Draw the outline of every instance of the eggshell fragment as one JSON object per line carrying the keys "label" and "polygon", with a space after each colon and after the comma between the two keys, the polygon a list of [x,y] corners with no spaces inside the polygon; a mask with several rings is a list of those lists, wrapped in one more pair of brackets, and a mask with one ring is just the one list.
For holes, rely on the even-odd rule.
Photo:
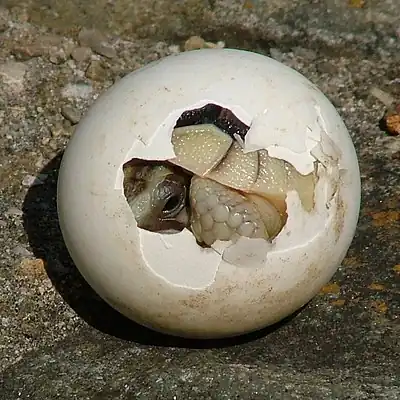
{"label": "eggshell fragment", "polygon": [[[187,337],[212,338],[238,335],[270,325],[289,315],[309,301],[332,276],[344,257],[353,238],[359,213],[360,181],[356,154],[350,137],[343,122],[333,106],[323,94],[302,75],[268,57],[239,50],[213,49],[195,51],[174,55],[155,62],[126,76],[100,97],[81,121],[64,155],[59,177],[58,197],[59,219],[65,242],[76,265],[87,281],[105,301],[131,319],[159,331]],[[311,173],[317,164],[318,179],[314,195],[315,206],[310,213],[305,210],[296,191],[290,191],[286,198],[288,218],[284,228],[272,242],[256,239],[241,238],[237,243],[219,242],[206,249],[199,246],[188,229],[174,235],[159,234],[139,229],[123,193],[123,164],[131,159],[166,160],[175,156],[170,136],[177,120],[184,111],[201,107],[210,103],[229,109],[244,123],[250,127],[243,144],[246,151],[266,149],[270,156],[287,160],[302,174]]]}

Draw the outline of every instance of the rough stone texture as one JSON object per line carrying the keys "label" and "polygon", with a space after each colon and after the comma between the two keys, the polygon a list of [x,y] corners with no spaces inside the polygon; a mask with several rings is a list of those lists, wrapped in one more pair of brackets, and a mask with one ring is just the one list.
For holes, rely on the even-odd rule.
{"label": "rough stone texture", "polygon": [[[400,192],[400,138],[387,136],[378,125],[386,107],[369,93],[374,86],[400,100],[400,36],[397,0],[379,0],[353,1],[260,0],[256,1],[186,0],[182,1],[74,0],[2,0],[0,9],[0,130],[0,399],[237,399],[400,399],[400,256]],[[344,118],[356,145],[362,174],[363,202],[357,234],[343,266],[315,299],[296,315],[278,326],[241,338],[211,342],[187,341],[155,334],[128,321],[104,304],[86,284],[69,259],[58,228],[55,201],[57,173],[61,155],[75,127],[61,114],[64,106],[72,107],[77,115],[83,114],[102,91],[128,72],[162,56],[184,50],[184,43],[193,35],[200,36],[208,43],[224,41],[227,47],[249,49],[272,56],[303,73],[324,91]],[[80,46],[78,35],[82,28],[100,30],[102,42],[113,48],[113,54],[72,57]],[[92,79],[84,74],[92,61],[100,63],[106,72],[101,80]]]}

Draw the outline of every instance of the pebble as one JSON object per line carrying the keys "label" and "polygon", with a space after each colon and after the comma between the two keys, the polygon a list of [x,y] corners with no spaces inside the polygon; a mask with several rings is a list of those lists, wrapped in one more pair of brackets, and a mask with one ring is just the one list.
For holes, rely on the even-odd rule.
{"label": "pebble", "polygon": [[49,59],[51,63],[57,65],[62,63],[66,61],[67,59],[67,55],[64,50],[63,48],[53,47],[52,46],[49,50]]}
{"label": "pebble", "polygon": [[21,275],[27,278],[30,278],[36,281],[37,279],[44,278],[47,276],[45,268],[45,265],[43,260],[39,258],[32,259],[28,258],[24,258],[21,262],[20,264],[19,271]]}
{"label": "pebble", "polygon": [[96,29],[91,29],[83,28],[78,35],[78,39],[81,46],[86,46],[91,48],[95,52],[105,57],[110,58],[114,58],[116,55],[116,50],[107,42],[107,38],[101,32]]}
{"label": "pebble", "polygon": [[27,67],[24,63],[20,62],[11,61],[4,64],[0,65],[0,76],[7,85],[11,88],[14,93],[20,93],[24,88],[24,80],[27,69]]}
{"label": "pebble", "polygon": [[188,39],[187,39],[184,45],[184,51],[188,51],[206,48],[224,48],[226,44],[222,41],[215,43],[205,41],[202,37],[198,36],[192,36]]}
{"label": "pebble", "polygon": [[54,140],[50,140],[48,143],[48,145],[51,149],[56,151],[57,149],[58,151],[58,143]]}
{"label": "pebble", "polygon": [[43,174],[39,174],[36,176],[31,175],[27,175],[23,178],[22,183],[22,185],[26,187],[31,187],[41,185],[43,184],[47,177],[47,175]]}
{"label": "pebble", "polygon": [[[56,124],[56,125],[51,127],[50,129],[51,135],[53,138],[65,135],[65,131],[63,126],[61,125],[63,124]],[[46,145],[48,143],[47,141]]]}
{"label": "pebble", "polygon": [[270,56],[277,61],[281,62],[284,58],[283,54],[279,49],[275,48],[270,48]]}
{"label": "pebble", "polygon": [[28,257],[32,255],[32,254],[29,250],[24,247],[20,245],[19,245],[15,247],[14,246],[13,250],[12,250],[14,254],[19,256]]}
{"label": "pebble", "polygon": [[375,86],[370,89],[370,94],[376,98],[383,104],[387,107],[391,107],[394,103],[395,102],[395,98],[389,93]]}
{"label": "pebble", "polygon": [[86,77],[92,80],[97,81],[103,81],[106,77],[106,71],[103,67],[101,61],[95,60],[93,60],[89,65],[85,73]]}
{"label": "pebble", "polygon": [[387,133],[391,136],[399,136],[400,134],[400,104],[396,106],[398,107],[390,107],[386,112],[383,119]]}
{"label": "pebble", "polygon": [[20,209],[16,207],[10,207],[5,213],[6,216],[21,216],[23,215],[23,211]]}
{"label": "pebble", "polygon": [[81,47],[78,47],[73,49],[71,53],[71,57],[76,61],[79,62],[83,62],[87,61],[91,58],[92,54],[92,51],[90,47],[86,47],[85,46]]}
{"label": "pebble", "polygon": [[93,92],[93,90],[92,86],[84,83],[80,83],[74,84],[70,83],[72,84],[67,84],[63,89],[62,87],[61,93],[62,97],[66,98],[77,99],[88,99],[92,96]]}
{"label": "pebble", "polygon": [[188,51],[197,49],[201,49],[205,47],[205,40],[199,36],[193,36],[186,40],[184,47],[185,51]]}
{"label": "pebble", "polygon": [[79,110],[74,107],[66,105],[61,108],[61,113],[63,116],[65,118],[71,122],[73,124],[77,124],[79,121],[81,117],[81,112],[80,114]]}
{"label": "pebble", "polygon": [[71,59],[67,61],[66,64],[70,69],[74,71],[78,71],[77,68],[77,66],[75,60]]}

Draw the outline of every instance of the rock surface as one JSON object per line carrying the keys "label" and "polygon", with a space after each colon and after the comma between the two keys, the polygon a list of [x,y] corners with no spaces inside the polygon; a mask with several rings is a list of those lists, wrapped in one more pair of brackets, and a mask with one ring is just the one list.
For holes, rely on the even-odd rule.
{"label": "rock surface", "polygon": [[[0,399],[279,399],[400,399],[400,228],[400,139],[381,132],[379,123],[387,107],[370,93],[373,88],[379,88],[400,102],[400,36],[397,0],[370,1],[238,0],[133,1],[123,0],[65,1],[25,0],[4,0],[0,10]],[[77,122],[100,93],[125,74],[159,57],[185,50],[196,36],[196,43],[253,50],[271,56],[303,73],[329,97],[347,124],[359,156],[362,178],[363,202],[357,234],[343,265],[331,281],[311,303],[285,323],[241,338],[209,342],[179,340],[151,332],[128,321],[108,307],[87,285],[69,259],[59,231],[55,204],[57,174],[62,153]]]}

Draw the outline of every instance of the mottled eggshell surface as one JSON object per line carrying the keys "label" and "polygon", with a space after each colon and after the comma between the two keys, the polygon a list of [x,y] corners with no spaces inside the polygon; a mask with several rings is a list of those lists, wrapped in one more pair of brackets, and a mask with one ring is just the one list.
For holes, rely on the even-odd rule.
{"label": "mottled eggshell surface", "polygon": [[[357,159],[351,139],[344,124],[333,106],[313,84],[297,72],[267,57],[245,51],[210,49],[189,52],[171,56],[151,64],[126,76],[99,98],[79,125],[65,152],[60,172],[58,198],[60,224],[67,247],[76,265],[87,281],[105,301],[131,319],[159,331],[186,337],[213,338],[237,335],[261,328],[283,319],[308,302],[333,275],[343,259],[353,238],[359,213],[360,183]],[[170,138],[177,121],[184,112],[208,105],[213,104],[229,110],[249,128],[246,135],[239,141],[244,153],[259,150],[267,150],[270,157],[287,161],[301,174],[316,173],[313,208],[305,210],[297,190],[290,190],[286,197],[287,219],[281,231],[272,240],[241,238],[236,242],[217,242],[211,247],[200,246],[189,228],[174,234],[157,233],[138,228],[135,218],[124,194],[124,164],[134,158],[145,160],[170,160],[176,156]]]}

